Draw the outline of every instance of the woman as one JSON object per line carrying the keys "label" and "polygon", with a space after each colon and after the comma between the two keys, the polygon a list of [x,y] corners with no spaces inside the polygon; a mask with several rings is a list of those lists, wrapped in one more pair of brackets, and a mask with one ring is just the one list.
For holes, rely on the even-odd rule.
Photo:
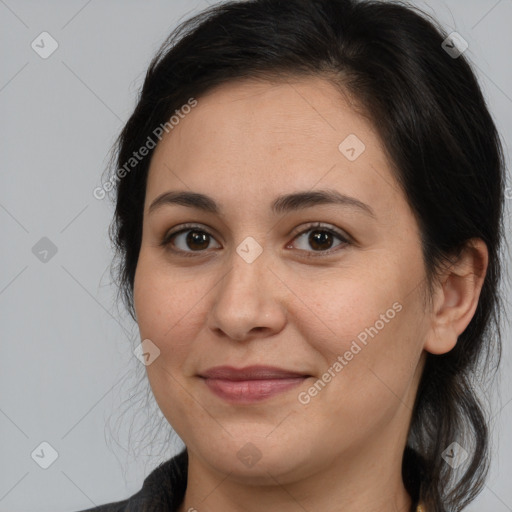
{"label": "woman", "polygon": [[120,284],[127,307],[138,324],[142,341],[140,350],[154,396],[165,417],[187,448],[148,475],[140,492],[126,500],[90,510],[255,511],[461,511],[483,489],[488,463],[487,422],[474,390],[477,366],[499,357],[499,286],[504,180],[502,146],[477,81],[463,54],[465,47],[459,35],[449,36],[425,15],[400,4],[349,0],[251,0],[220,3],[185,23],[170,36],[149,66],[139,101],[117,142],[115,171],[104,189],[115,187],[116,205],[113,233],[119,259]]}

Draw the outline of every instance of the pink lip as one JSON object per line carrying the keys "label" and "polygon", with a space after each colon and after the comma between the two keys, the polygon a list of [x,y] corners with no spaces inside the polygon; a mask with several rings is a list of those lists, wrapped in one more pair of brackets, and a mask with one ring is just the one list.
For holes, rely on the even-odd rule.
{"label": "pink lip", "polygon": [[239,369],[227,366],[221,366],[212,368],[204,372],[199,376],[205,379],[205,383],[214,394],[230,402],[237,403],[250,403],[266,399],[300,385],[309,376],[291,371],[269,366],[252,366]]}

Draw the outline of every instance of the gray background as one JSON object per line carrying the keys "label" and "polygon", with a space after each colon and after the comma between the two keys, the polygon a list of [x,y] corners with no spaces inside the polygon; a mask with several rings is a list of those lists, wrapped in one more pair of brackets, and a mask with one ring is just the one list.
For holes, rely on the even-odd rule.
{"label": "gray background", "polygon": [[[180,440],[167,441],[165,428],[153,441],[137,428],[162,419],[153,400],[145,401],[144,367],[131,352],[138,342],[138,330],[115,303],[115,287],[110,283],[109,268],[112,254],[106,234],[113,210],[107,199],[97,201],[91,193],[100,181],[111,144],[131,112],[151,57],[177,22],[208,6],[207,0],[71,1],[0,0],[1,65],[0,92],[2,159],[2,186],[0,190],[0,222],[2,237],[0,268],[1,357],[0,369],[0,511],[70,511],[125,498],[137,491],[151,469],[180,449]],[[449,31],[456,30],[470,43],[466,55],[475,67],[508,152],[512,138],[512,0],[439,0],[415,3],[436,16]],[[512,405],[510,329],[505,325],[505,347],[500,388],[494,399],[495,410],[492,472],[484,492],[468,511],[512,512]],[[30,45],[44,30],[50,33],[60,46],[51,56],[43,60]],[[59,456],[46,470],[34,462],[41,452],[40,443],[49,442]],[[46,262],[39,260],[32,248],[46,236],[58,250],[55,255],[48,253]],[[509,234],[512,180],[508,177],[507,226]],[[509,305],[511,295],[508,286],[503,292]],[[51,451],[42,447],[47,461]],[[114,442],[111,431],[120,433]]]}

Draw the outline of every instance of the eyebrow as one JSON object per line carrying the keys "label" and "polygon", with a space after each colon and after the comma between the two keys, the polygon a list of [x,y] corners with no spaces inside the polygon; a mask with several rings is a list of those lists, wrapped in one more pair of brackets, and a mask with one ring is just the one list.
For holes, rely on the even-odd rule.
{"label": "eyebrow", "polygon": [[[287,194],[278,197],[271,205],[271,209],[274,214],[281,214],[306,208],[318,205],[323,205],[334,204],[352,208],[375,218],[376,216],[372,208],[368,205],[353,197],[342,194],[335,190],[327,189],[328,190],[307,191]],[[185,191],[168,191],[157,197],[151,204],[148,210],[149,215],[165,205],[180,205],[198,209],[210,213],[218,215],[221,213],[221,209],[214,199],[206,195],[200,193]]]}

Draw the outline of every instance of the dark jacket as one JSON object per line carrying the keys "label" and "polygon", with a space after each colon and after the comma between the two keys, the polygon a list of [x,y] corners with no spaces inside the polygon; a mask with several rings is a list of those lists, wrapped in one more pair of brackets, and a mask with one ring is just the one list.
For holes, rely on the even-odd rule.
{"label": "dark jacket", "polygon": [[187,481],[188,455],[185,449],[174,457],[169,460],[162,463],[156,468],[144,479],[142,488],[135,494],[126,500],[114,502],[87,509],[79,512],[176,512],[183,501]]}

